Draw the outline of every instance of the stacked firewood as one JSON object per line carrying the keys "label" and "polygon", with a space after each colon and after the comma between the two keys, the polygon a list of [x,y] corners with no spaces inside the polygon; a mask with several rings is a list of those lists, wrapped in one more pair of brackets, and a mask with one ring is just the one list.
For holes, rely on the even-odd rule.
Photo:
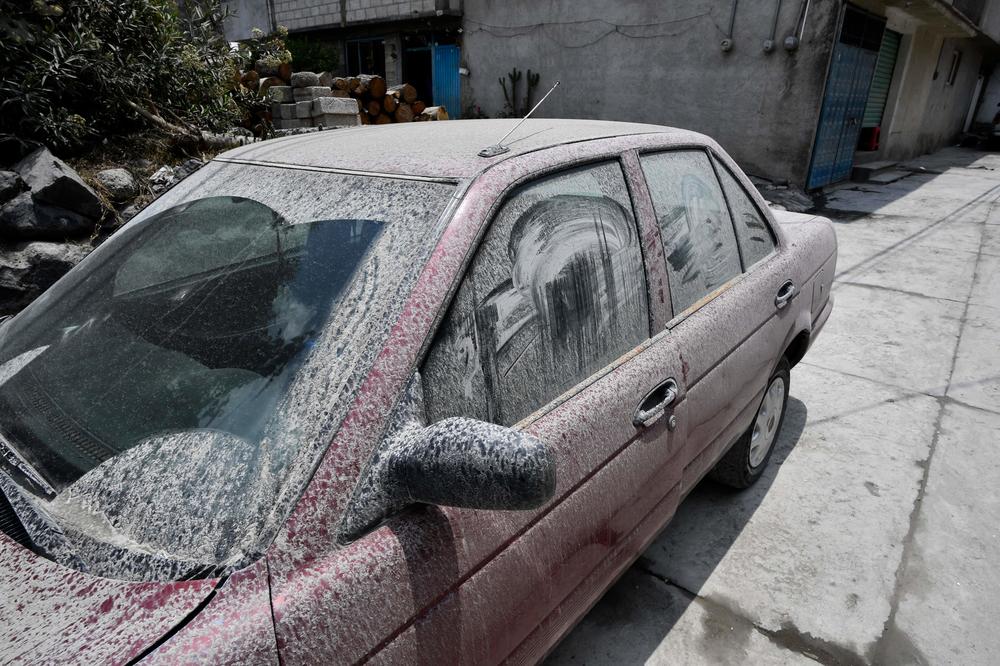
{"label": "stacked firewood", "polygon": [[385,79],[377,75],[360,74],[352,77],[333,77],[332,82],[333,95],[346,95],[358,100],[362,124],[385,124],[401,122],[448,120],[448,114],[443,106],[428,107],[423,101],[419,100],[416,88],[406,83],[388,88]]}

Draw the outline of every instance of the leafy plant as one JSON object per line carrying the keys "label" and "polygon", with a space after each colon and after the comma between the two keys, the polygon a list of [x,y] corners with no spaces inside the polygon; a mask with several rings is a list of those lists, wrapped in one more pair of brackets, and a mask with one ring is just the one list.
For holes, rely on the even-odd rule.
{"label": "leafy plant", "polygon": [[296,70],[319,72],[336,70],[340,64],[340,56],[339,49],[331,43],[304,36],[294,36],[287,38],[286,43],[294,62]]}
{"label": "leafy plant", "polygon": [[258,28],[253,28],[251,39],[241,42],[238,51],[239,65],[245,70],[256,67],[266,70],[276,70],[280,65],[292,63],[292,55],[286,46],[285,40],[288,34],[287,28],[279,25],[274,33],[266,34]]}
{"label": "leafy plant", "polygon": [[222,33],[221,26],[226,13],[217,0],[184,0],[182,13],[176,0],[0,0],[0,138],[40,141],[63,151],[75,149],[96,137],[124,133],[150,123],[164,131],[199,139],[203,129],[216,132],[239,121],[242,113],[232,93],[238,86],[236,59]]}

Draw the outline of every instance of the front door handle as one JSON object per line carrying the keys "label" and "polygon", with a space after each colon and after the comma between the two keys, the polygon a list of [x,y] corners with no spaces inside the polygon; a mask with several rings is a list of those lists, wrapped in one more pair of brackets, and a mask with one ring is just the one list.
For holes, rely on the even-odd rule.
{"label": "front door handle", "polygon": [[775,298],[775,304],[778,309],[784,308],[797,292],[795,285],[791,280],[787,280],[779,289]]}
{"label": "front door handle", "polygon": [[633,418],[633,425],[637,428],[642,428],[650,426],[664,414],[667,407],[675,401],[678,395],[678,386],[675,379],[670,378],[657,386],[648,393],[636,409]]}

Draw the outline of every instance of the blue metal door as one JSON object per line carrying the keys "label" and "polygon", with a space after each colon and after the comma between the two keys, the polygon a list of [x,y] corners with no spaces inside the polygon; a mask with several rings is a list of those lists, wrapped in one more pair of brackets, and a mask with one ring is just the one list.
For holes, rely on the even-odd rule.
{"label": "blue metal door", "polygon": [[847,178],[851,172],[854,154],[861,129],[870,86],[878,54],[859,47],[838,42],[835,48],[821,114],[808,182],[808,189],[817,188]]}
{"label": "blue metal door", "polygon": [[461,92],[459,71],[460,65],[460,47],[456,45],[435,45],[433,51],[433,97],[435,105],[444,106],[450,118],[455,119],[460,118],[461,112]]}
{"label": "blue metal door", "polygon": [[862,126],[870,88],[884,31],[885,19],[872,16],[851,6],[847,6],[839,37],[833,52],[807,184],[808,189],[818,188],[847,178],[853,166],[853,159]]}

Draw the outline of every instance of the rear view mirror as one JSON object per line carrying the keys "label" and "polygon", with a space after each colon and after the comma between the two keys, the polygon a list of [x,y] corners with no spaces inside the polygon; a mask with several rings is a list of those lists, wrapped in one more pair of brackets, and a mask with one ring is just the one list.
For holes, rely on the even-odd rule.
{"label": "rear view mirror", "polygon": [[535,437],[517,430],[466,418],[450,418],[423,428],[415,427],[407,429],[391,440],[377,454],[356,493],[341,530],[341,540],[351,540],[391,513],[409,504],[420,503],[478,509],[523,510],[541,506],[553,496],[556,483],[555,464],[548,447]]}

